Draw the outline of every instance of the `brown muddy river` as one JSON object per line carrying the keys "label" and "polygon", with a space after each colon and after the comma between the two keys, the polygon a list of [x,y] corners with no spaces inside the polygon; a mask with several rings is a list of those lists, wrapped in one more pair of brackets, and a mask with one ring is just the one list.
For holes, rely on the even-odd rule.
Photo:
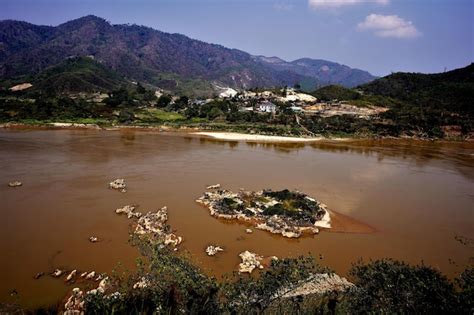
{"label": "brown muddy river", "polygon": [[[184,240],[180,248],[188,250],[196,262],[210,273],[217,275],[236,270],[240,252],[250,250],[262,255],[293,256],[309,253],[341,274],[345,274],[353,261],[360,259],[390,257],[416,263],[423,261],[453,277],[471,263],[474,255],[473,248],[455,240],[456,235],[474,239],[474,143],[438,143],[399,141],[324,142],[312,144],[263,144],[217,141],[179,133],[157,133],[138,131],[42,130],[1,130],[0,138],[0,302],[34,307],[56,303],[74,286],[64,285],[64,278],[56,279],[47,275],[37,280],[32,279],[39,272],[51,272],[56,268],[103,272],[132,269],[139,254],[127,241],[130,231],[129,220],[114,213],[115,209],[127,204],[140,204],[139,211],[151,211],[168,205],[169,223]],[[324,202],[329,208],[375,227],[378,232],[369,234],[323,232],[313,237],[291,240],[254,229],[254,234],[245,234],[246,226],[238,223],[224,223],[209,216],[208,210],[194,202],[208,185],[218,183],[229,189],[298,189]],[[116,178],[125,178],[128,186],[126,194],[107,189],[109,182]],[[207,257],[203,250],[213,242],[225,247],[225,251],[214,257]],[[23,187],[9,188],[7,183],[14,180],[23,181]],[[103,241],[92,244],[87,240],[92,234]]]}

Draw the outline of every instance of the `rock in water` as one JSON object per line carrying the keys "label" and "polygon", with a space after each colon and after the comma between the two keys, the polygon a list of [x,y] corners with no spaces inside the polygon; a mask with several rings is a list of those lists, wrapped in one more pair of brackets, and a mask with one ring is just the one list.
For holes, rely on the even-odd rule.
{"label": "rock in water", "polygon": [[92,237],[89,237],[89,241],[93,243],[98,242],[98,238],[94,236],[90,236]]}
{"label": "rock in water", "polygon": [[11,181],[13,182],[9,182],[8,185],[10,187],[18,187],[22,186],[22,182],[18,181]]}
{"label": "rock in water", "polygon": [[123,179],[115,179],[115,180],[109,183],[109,187],[116,190],[120,190],[122,192],[126,192],[126,187],[125,180]]}
{"label": "rock in water", "polygon": [[248,251],[245,251],[240,254],[239,255],[242,260],[242,261],[239,265],[239,272],[242,273],[250,273],[256,268],[263,269],[263,264],[262,266],[261,262],[263,259],[263,257],[256,254]]}
{"label": "rock in water", "polygon": [[89,273],[85,276],[85,279],[90,280],[94,278],[95,276],[95,271],[93,271]]}
{"label": "rock in water", "polygon": [[53,277],[60,277],[63,273],[63,271],[58,269],[56,269],[52,274]]}
{"label": "rock in water", "polygon": [[206,252],[208,256],[212,256],[216,255],[219,252],[224,250],[224,249],[218,246],[210,245],[206,248]]}
{"label": "rock in water", "polygon": [[73,270],[73,272],[72,270],[68,276],[67,275],[66,282],[67,282],[72,280],[74,276],[75,277],[77,273],[77,270]]}
{"label": "rock in water", "polygon": [[129,219],[134,217],[136,218],[140,218],[142,215],[142,213],[134,211],[139,206],[135,205],[127,205],[123,207],[117,209],[114,211],[118,214],[126,214]]}
{"label": "rock in water", "polygon": [[[264,190],[259,192],[245,191],[240,191],[236,193],[226,190],[207,191],[196,201],[206,206],[212,216],[223,219],[244,221],[252,224],[257,228],[263,230],[289,238],[297,238],[304,234],[315,234],[319,233],[319,228],[331,228],[331,217],[326,205],[298,191],[290,191],[286,189],[279,191]],[[245,231],[249,233],[250,229]]]}
{"label": "rock in water", "polygon": [[34,276],[34,280],[35,278],[36,280],[41,278],[44,274],[44,272],[40,272],[38,273]]}
{"label": "rock in water", "polygon": [[216,185],[211,185],[207,186],[208,191],[209,190],[213,190],[218,189],[222,186],[219,184],[214,184]]}
{"label": "rock in water", "polygon": [[167,207],[164,207],[156,212],[149,212],[145,215],[141,216],[137,223],[137,225],[134,233],[140,236],[143,235],[148,235],[152,237],[148,240],[158,244],[171,245],[174,247],[178,246],[182,241],[182,237],[176,235],[170,231],[170,227],[166,223],[168,218],[167,215]]}

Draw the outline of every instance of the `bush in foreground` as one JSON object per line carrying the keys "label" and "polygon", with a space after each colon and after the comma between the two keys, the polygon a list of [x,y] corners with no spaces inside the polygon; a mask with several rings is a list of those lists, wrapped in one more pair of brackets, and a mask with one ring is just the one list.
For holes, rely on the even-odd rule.
{"label": "bush in foreground", "polygon": [[[86,301],[87,314],[139,314],[162,313],[172,314],[183,313],[229,314],[296,313],[300,314],[315,313],[348,313],[352,314],[371,313],[439,313],[473,314],[473,269],[468,269],[456,280],[457,286],[438,271],[430,267],[422,265],[412,266],[402,262],[388,259],[374,261],[366,264],[359,262],[352,267],[349,273],[356,287],[346,292],[330,292],[323,295],[310,295],[287,298],[281,298],[282,289],[286,289],[307,279],[314,274],[331,272],[328,268],[318,265],[312,257],[304,257],[275,260],[265,269],[257,275],[248,276],[235,273],[220,281],[208,276],[192,263],[187,257],[158,246],[140,245],[148,263],[141,263],[135,276],[115,281],[115,289],[122,293],[117,297],[89,296]],[[133,287],[137,282],[146,278],[146,287],[138,289]]]}

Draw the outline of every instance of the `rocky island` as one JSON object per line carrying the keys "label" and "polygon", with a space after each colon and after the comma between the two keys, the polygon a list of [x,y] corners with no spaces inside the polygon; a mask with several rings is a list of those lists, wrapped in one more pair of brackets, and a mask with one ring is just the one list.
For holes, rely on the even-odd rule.
{"label": "rocky island", "polygon": [[205,192],[201,197],[195,201],[206,206],[209,210],[211,215],[218,218],[244,221],[250,223],[259,229],[264,230],[290,238],[297,238],[304,234],[315,234],[319,233],[319,228],[331,228],[330,221],[330,215],[326,205],[314,199],[299,191],[291,191],[286,189],[279,191],[265,190],[256,192],[241,190],[237,193],[227,190],[218,190]]}
{"label": "rocky island", "polygon": [[115,210],[115,214],[125,214],[130,219],[136,218],[138,220],[135,225],[135,229],[134,234],[138,236],[148,236],[147,239],[152,243],[166,246],[169,245],[175,248],[182,242],[182,237],[173,233],[170,226],[166,224],[168,217],[168,211],[166,206],[154,212],[149,212],[145,214],[135,211],[138,206],[136,205],[127,205],[123,207]]}

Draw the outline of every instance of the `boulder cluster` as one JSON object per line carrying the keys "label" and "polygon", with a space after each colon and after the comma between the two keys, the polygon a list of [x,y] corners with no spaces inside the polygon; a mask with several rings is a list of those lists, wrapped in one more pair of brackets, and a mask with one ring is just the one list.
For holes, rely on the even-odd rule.
{"label": "boulder cluster", "polygon": [[242,261],[239,265],[239,272],[242,273],[251,273],[254,269],[258,268],[259,269],[263,269],[264,267],[262,264],[263,256],[258,255],[249,251],[245,251],[238,255],[240,257]]}
{"label": "boulder cluster", "polygon": [[168,218],[167,211],[167,206],[163,207],[155,212],[148,212],[145,214],[135,211],[138,206],[136,205],[127,205],[114,211],[118,214],[126,214],[129,219],[138,218],[135,227],[134,234],[140,236],[148,236],[148,240],[154,243],[167,246],[169,245],[175,248],[183,241],[182,237],[178,236],[171,232],[171,228],[167,223]]}
{"label": "boulder cluster", "polygon": [[118,190],[125,193],[126,191],[126,184],[124,179],[116,179],[109,183],[109,188],[113,189]]}
{"label": "boulder cluster", "polygon": [[255,253],[249,251],[245,251],[239,254],[239,256],[242,261],[239,265],[239,273],[251,273],[256,269],[263,269],[264,267],[268,267],[268,266],[272,260],[278,260],[277,256],[265,257],[261,256]]}
{"label": "boulder cluster", "polygon": [[64,306],[64,315],[70,315],[85,314],[85,299],[87,295],[93,295],[102,294],[105,296],[102,298],[112,300],[120,298],[121,294],[119,291],[115,292],[105,295],[106,290],[110,289],[110,282],[108,277],[104,277],[100,282],[97,288],[89,290],[84,292],[79,287],[73,288],[71,296],[67,300]]}
{"label": "boulder cluster", "polygon": [[208,256],[213,256],[220,252],[225,250],[219,246],[215,245],[210,245],[206,248],[206,252]]}

